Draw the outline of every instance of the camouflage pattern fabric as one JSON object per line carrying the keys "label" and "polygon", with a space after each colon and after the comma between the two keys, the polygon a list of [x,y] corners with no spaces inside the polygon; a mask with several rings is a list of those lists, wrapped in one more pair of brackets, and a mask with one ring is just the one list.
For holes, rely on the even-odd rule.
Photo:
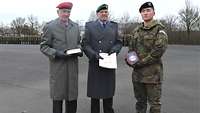
{"label": "camouflage pattern fabric", "polygon": [[165,51],[167,47],[168,39],[166,32],[164,30],[164,26],[159,22],[155,20],[148,24],[150,25],[144,27],[142,24],[138,27],[135,29],[129,42],[129,51],[136,51],[137,54],[139,58],[139,61],[135,64],[131,66],[134,68],[133,75],[133,81],[136,81],[146,83],[160,83],[163,79],[163,65],[161,59],[161,58]]}
{"label": "camouflage pattern fabric", "polygon": [[160,113],[161,111],[161,104],[160,100],[161,96],[161,84],[148,84],[137,82],[133,82],[134,90],[134,94],[137,101],[135,106],[136,108],[136,113],[146,113],[147,107],[147,101],[149,102],[150,108],[150,113]]}

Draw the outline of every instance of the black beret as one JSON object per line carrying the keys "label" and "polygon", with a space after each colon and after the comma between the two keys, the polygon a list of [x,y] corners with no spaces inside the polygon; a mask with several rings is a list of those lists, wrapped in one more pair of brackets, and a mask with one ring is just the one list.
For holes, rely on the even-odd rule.
{"label": "black beret", "polygon": [[106,10],[105,9],[107,10],[108,9],[108,5],[107,4],[103,4],[99,6],[96,11],[97,13],[102,10]]}
{"label": "black beret", "polygon": [[152,3],[153,2],[145,2],[144,5],[143,3],[139,9],[139,13],[140,11],[141,13],[142,9],[146,8],[150,8],[151,7],[154,11],[154,7]]}

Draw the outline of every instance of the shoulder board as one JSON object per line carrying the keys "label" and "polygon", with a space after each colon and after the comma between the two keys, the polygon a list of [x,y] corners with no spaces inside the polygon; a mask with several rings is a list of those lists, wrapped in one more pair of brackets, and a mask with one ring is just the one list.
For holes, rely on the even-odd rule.
{"label": "shoulder board", "polygon": [[78,23],[76,23],[73,21],[70,22],[74,25],[78,25]]}
{"label": "shoulder board", "polygon": [[117,22],[111,21],[110,22],[110,23],[117,24]]}
{"label": "shoulder board", "polygon": [[86,24],[90,24],[95,22],[93,21],[89,21],[89,22],[84,23]]}
{"label": "shoulder board", "polygon": [[159,21],[156,23],[161,26],[163,28],[165,28],[165,26]]}
{"label": "shoulder board", "polygon": [[87,23],[91,23],[95,21],[88,21],[90,22],[85,22]]}
{"label": "shoulder board", "polygon": [[46,24],[50,24],[53,20],[46,22]]}
{"label": "shoulder board", "polygon": [[158,33],[166,35],[168,34],[163,30],[160,30]]}
{"label": "shoulder board", "polygon": [[137,26],[134,30],[135,32],[142,28],[143,26],[143,24],[141,23],[138,25]]}

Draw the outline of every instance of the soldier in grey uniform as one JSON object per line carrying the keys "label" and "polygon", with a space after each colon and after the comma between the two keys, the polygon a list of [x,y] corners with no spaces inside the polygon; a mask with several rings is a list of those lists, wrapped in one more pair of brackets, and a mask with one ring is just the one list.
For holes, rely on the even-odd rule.
{"label": "soldier in grey uniform", "polygon": [[71,10],[71,9],[73,5],[71,2],[62,2],[64,3],[60,3],[57,7],[58,9],[57,11],[59,18],[56,19],[51,21],[44,26],[43,30],[42,41],[40,45],[40,49],[42,53],[48,57],[50,62],[50,96],[53,102],[53,113],[62,113],[62,109],[63,101],[65,101],[65,113],[76,113],[77,108],[78,86],[78,56],[82,56],[81,52],[70,55],[66,55],[65,51],[71,49],[80,48],[80,39],[79,26],[71,20],[69,18]]}
{"label": "soldier in grey uniform", "polygon": [[144,22],[143,22],[134,30],[130,41],[129,48],[129,52],[134,51],[135,51],[139,59],[136,63],[132,64],[131,65],[128,61],[127,64],[132,67],[133,67],[132,80],[133,80],[134,92],[136,100],[137,100],[136,105],[136,113],[146,113],[147,107],[147,102],[149,103],[150,107],[150,113],[161,113],[161,87],[163,79],[163,66],[161,58],[163,55],[167,47],[168,39],[166,32],[164,31],[164,27],[161,23],[156,20],[153,19],[154,14],[155,16],[154,8],[153,4],[151,2],[147,2],[143,4],[142,4],[139,10],[140,13]]}
{"label": "soldier in grey uniform", "polygon": [[98,19],[95,21],[91,21],[86,23],[85,28],[85,35],[83,39],[82,46],[84,52],[88,58],[89,60],[89,69],[88,73],[87,90],[87,96],[92,98],[91,99],[91,113],[100,113],[100,99],[103,99],[103,105],[104,113],[114,113],[113,107],[113,98],[115,90],[115,69],[110,69],[99,67],[99,59],[103,59],[102,58],[99,54],[100,53],[108,53],[109,55],[113,53],[119,53],[121,49],[122,45],[122,43],[118,35],[118,24],[112,21],[108,21],[108,5],[104,4],[102,4],[102,5],[98,7],[96,11]]}

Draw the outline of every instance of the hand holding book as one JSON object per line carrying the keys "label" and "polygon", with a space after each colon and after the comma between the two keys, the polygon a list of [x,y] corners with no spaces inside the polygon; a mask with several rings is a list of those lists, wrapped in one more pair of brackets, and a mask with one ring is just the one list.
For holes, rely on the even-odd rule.
{"label": "hand holding book", "polygon": [[65,54],[68,56],[73,56],[73,55],[77,56],[81,56],[79,57],[83,56],[82,50],[79,48],[75,48],[73,49],[69,49],[65,50]]}

